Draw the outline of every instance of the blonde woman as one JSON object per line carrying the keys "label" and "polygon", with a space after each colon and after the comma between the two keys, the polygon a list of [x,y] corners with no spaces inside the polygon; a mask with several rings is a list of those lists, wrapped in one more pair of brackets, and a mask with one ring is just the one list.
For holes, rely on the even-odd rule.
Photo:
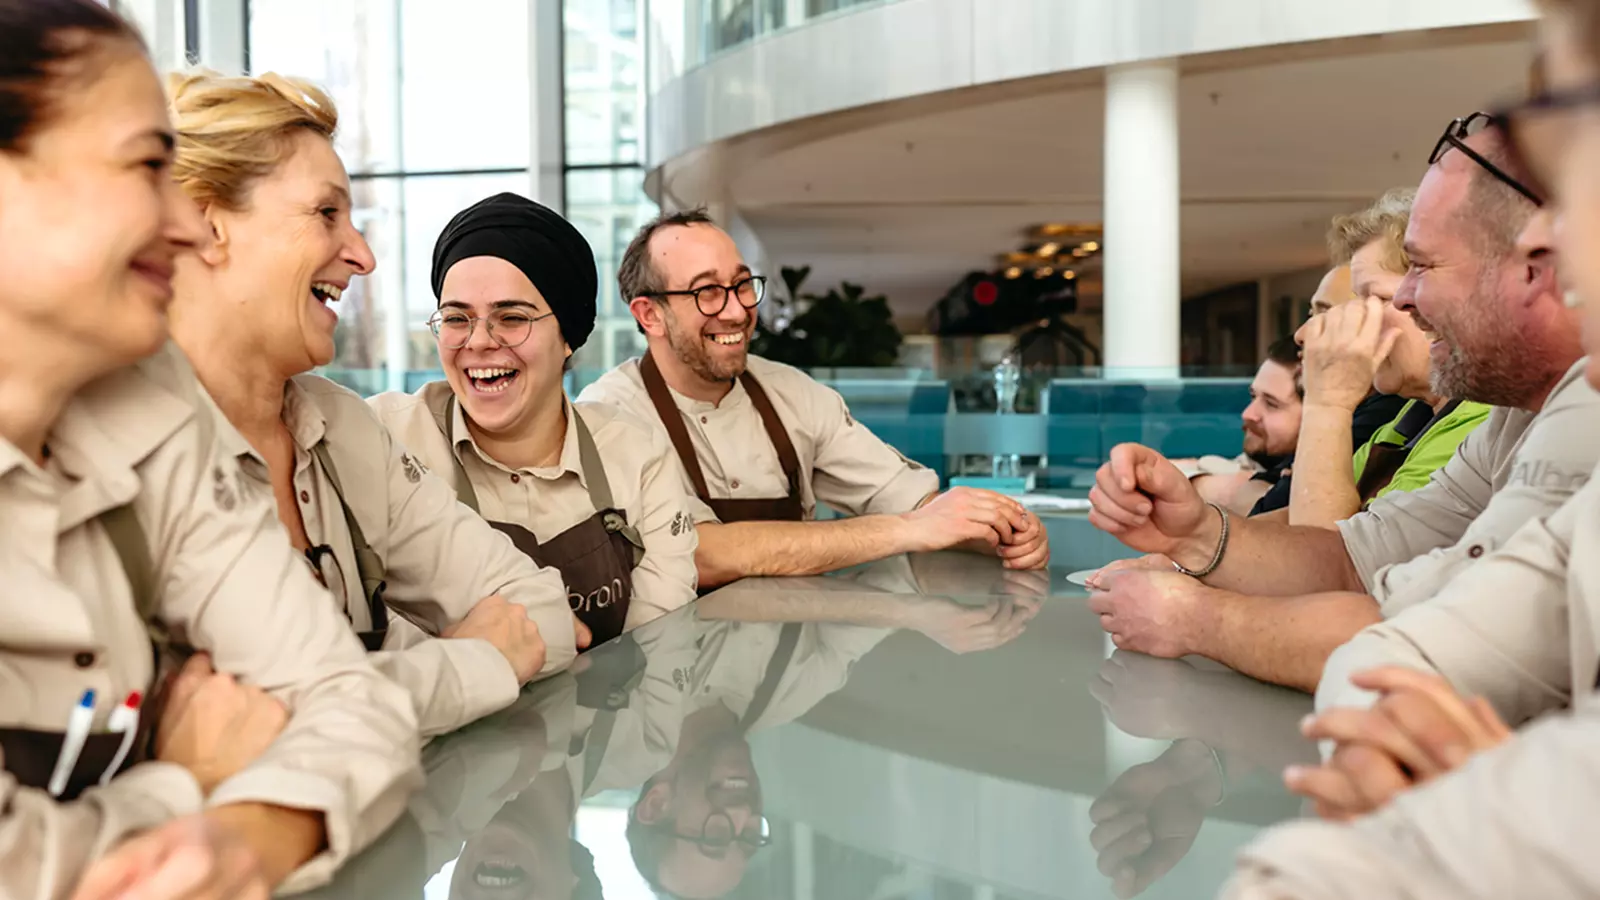
{"label": "blonde woman", "polygon": [[335,306],[353,278],[372,271],[372,252],[352,221],[348,176],[332,145],[338,116],[328,96],[309,83],[274,75],[243,79],[200,73],[173,77],[168,88],[179,141],[174,175],[204,216],[209,241],[177,267],[172,332],[219,409],[239,432],[229,449],[249,480],[274,494],[279,518],[384,671],[411,691],[425,736],[451,730],[513,702],[522,684],[564,668],[575,657],[575,629],[558,572],[537,567],[456,498],[449,484],[432,476],[398,444],[357,395],[309,371],[334,357]]}
{"label": "blonde woman", "polygon": [[[245,490],[190,368],[167,340],[173,264],[203,240],[202,222],[168,176],[174,137],[158,81],[134,29],[92,0],[0,0],[0,271],[0,516],[0,848],[0,896],[7,898],[262,898],[275,886],[306,888],[384,831],[418,782],[416,722],[406,695],[378,674],[285,540],[264,497]],[[200,650],[168,690],[158,681],[153,650],[187,643]]]}

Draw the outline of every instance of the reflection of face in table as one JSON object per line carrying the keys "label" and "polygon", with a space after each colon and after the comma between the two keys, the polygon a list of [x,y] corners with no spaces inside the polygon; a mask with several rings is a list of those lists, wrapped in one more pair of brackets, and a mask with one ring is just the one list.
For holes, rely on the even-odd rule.
{"label": "reflection of face in table", "polygon": [[631,813],[627,835],[635,863],[646,880],[677,897],[721,897],[741,882],[750,859],[765,841],[760,782],[738,717],[720,705],[696,712],[685,721],[679,749],[671,764],[645,785]]}
{"label": "reflection of face in table", "polygon": [[[466,842],[452,874],[449,896],[455,900],[567,900],[575,897],[581,879],[574,865],[574,850],[569,834],[576,808],[569,780],[556,775],[538,780],[501,809],[483,830]],[[586,876],[593,878],[592,862]]]}

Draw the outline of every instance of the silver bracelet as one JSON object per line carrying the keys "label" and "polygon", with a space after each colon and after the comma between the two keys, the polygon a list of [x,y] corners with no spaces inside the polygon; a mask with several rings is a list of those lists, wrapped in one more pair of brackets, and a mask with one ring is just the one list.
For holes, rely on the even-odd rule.
{"label": "silver bracelet", "polygon": [[1216,570],[1221,562],[1228,544],[1230,528],[1230,517],[1228,511],[1217,503],[1210,502],[1206,504],[1218,512],[1221,517],[1221,529],[1218,545],[1209,563],[1202,569],[1197,571],[1188,569],[1173,559],[1174,568],[1180,573],[1199,579],[1206,577]]}

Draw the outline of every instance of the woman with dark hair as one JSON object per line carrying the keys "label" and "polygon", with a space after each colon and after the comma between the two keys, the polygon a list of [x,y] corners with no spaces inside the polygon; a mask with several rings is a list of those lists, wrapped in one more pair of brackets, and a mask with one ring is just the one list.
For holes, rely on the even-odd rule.
{"label": "woman with dark hair", "polygon": [[[219,451],[219,428],[185,359],[169,345],[166,318],[175,260],[203,241],[199,217],[169,175],[175,138],[160,85],[135,31],[94,0],[0,0],[0,271],[0,573],[7,586],[0,606],[0,897],[265,897],[274,886],[303,887],[321,878],[395,819],[417,777],[416,723],[406,694],[380,676],[283,535],[264,496],[242,489],[237,464]],[[198,650],[171,681],[157,676],[180,647]]]}

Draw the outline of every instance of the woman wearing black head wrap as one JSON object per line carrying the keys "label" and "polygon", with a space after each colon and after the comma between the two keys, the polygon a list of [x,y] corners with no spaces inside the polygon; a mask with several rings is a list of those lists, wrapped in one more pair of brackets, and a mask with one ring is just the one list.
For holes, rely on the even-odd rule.
{"label": "woman wearing black head wrap", "polygon": [[459,496],[539,563],[561,569],[574,613],[591,629],[595,645],[683,605],[695,596],[697,542],[677,462],[655,430],[613,407],[569,402],[562,379],[571,355],[594,331],[598,278],[592,250],[577,229],[552,210],[516,194],[502,193],[466,208],[446,225],[434,249],[431,283],[440,305],[431,320],[446,381],[426,385],[415,394],[383,394],[369,401],[404,444],[435,472],[453,480]]}

